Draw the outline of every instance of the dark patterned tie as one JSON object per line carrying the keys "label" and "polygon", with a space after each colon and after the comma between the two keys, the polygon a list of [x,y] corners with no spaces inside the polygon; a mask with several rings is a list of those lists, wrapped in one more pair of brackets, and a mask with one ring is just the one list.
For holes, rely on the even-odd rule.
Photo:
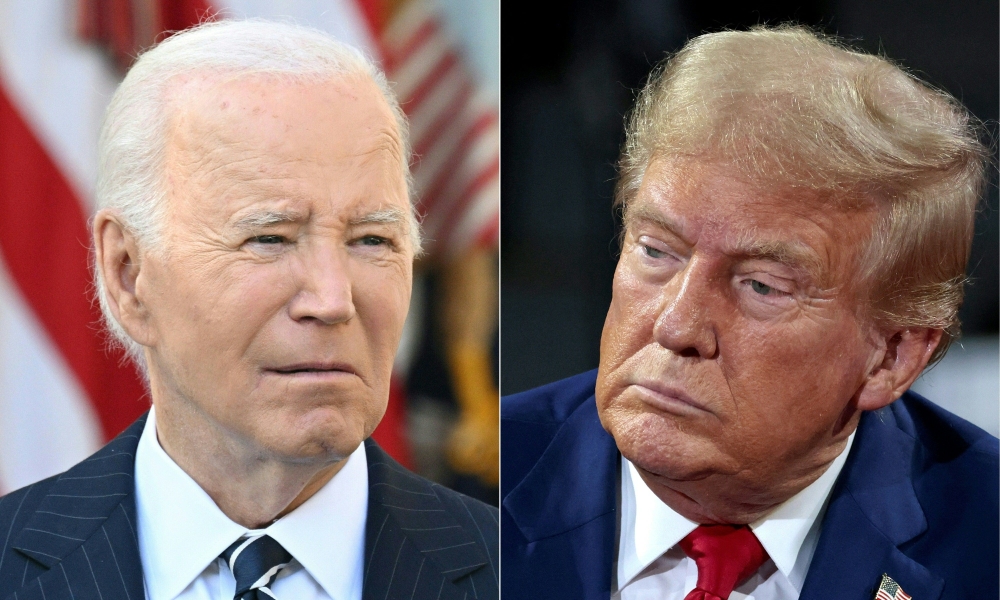
{"label": "dark patterned tie", "polygon": [[685,553],[696,562],[698,572],[697,585],[684,600],[727,600],[735,587],[750,577],[764,562],[768,556],[758,539],[747,526],[716,525],[701,525],[679,543]]}
{"label": "dark patterned tie", "polygon": [[248,537],[242,537],[225,550],[220,557],[226,561],[236,580],[236,588],[234,600],[272,600],[276,598],[269,588],[279,573],[293,558],[275,539],[263,534],[259,534]]}

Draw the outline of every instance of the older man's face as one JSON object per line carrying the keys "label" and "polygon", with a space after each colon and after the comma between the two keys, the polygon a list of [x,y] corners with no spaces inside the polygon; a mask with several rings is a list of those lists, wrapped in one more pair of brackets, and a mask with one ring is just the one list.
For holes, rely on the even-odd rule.
{"label": "older man's face", "polygon": [[842,443],[854,412],[846,410],[878,354],[859,315],[860,292],[855,283],[859,256],[875,219],[873,212],[844,211],[803,195],[763,193],[731,175],[735,171],[718,164],[672,159],[652,162],[629,212],[623,249],[614,280],[613,299],[603,332],[597,398],[602,424],[613,434],[623,455],[647,472],[673,481],[693,481],[721,475],[768,485],[775,477],[796,477],[836,455],[825,451],[834,439]]}
{"label": "older man's face", "polygon": [[135,290],[147,308],[154,341],[148,352],[153,386],[168,398],[161,410],[169,411],[171,403],[183,403],[232,437],[271,455],[291,459],[329,459],[347,456],[375,427],[385,411],[392,362],[408,307],[411,287],[413,248],[409,233],[409,207],[398,132],[392,114],[373,82],[359,77],[316,83],[294,83],[261,76],[214,83],[207,78],[185,83],[174,96],[166,160],[168,203],[163,248],[146,256]]}

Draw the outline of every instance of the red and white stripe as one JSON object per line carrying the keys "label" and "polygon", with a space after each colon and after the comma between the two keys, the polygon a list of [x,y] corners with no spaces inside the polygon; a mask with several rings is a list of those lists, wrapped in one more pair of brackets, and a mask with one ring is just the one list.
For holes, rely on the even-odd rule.
{"label": "red and white stripe", "polygon": [[415,155],[413,173],[424,219],[423,225],[430,252],[444,256],[452,255],[474,245],[496,244],[499,221],[499,134],[497,106],[486,98],[474,81],[444,29],[440,17],[429,2],[410,0],[395,14],[380,36],[385,68],[411,124],[411,140]]}
{"label": "red and white stripe", "polygon": [[892,596],[885,589],[880,589],[876,595],[875,600],[911,600],[911,596],[908,595],[899,588]]}
{"label": "red and white stripe", "polygon": [[121,355],[105,351],[106,341],[99,329],[99,313],[91,301],[86,217],[91,213],[96,169],[95,151],[102,112],[118,78],[100,50],[78,40],[74,34],[76,15],[67,12],[68,3],[61,0],[0,0],[0,489],[9,490],[63,470],[98,447],[144,410],[142,386],[133,368],[120,366]]}

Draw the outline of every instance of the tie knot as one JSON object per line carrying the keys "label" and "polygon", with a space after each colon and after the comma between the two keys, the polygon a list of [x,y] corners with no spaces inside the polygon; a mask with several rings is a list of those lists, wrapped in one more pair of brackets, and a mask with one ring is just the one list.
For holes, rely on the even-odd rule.
{"label": "tie knot", "polygon": [[269,588],[279,573],[290,561],[292,557],[277,541],[265,534],[259,534],[248,537],[242,537],[226,549],[221,555],[228,565],[236,581],[236,590],[233,600],[263,600],[274,597]]}
{"label": "tie knot", "polygon": [[737,585],[741,583],[759,568],[767,558],[767,553],[748,526],[719,525],[701,525],[679,543],[687,555],[696,562],[698,572],[698,581],[696,589],[689,594],[685,600],[712,600],[716,598],[727,599]]}

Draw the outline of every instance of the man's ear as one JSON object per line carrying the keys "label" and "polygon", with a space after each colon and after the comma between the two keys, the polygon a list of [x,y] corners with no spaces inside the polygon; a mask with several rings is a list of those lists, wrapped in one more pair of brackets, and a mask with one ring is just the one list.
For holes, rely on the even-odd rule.
{"label": "man's ear", "polygon": [[141,261],[137,243],[134,236],[123,224],[115,213],[107,209],[102,209],[94,216],[92,232],[95,246],[95,259],[98,271],[104,285],[104,299],[112,315],[128,335],[139,344],[148,346],[152,343],[148,312],[137,291],[141,273]]}
{"label": "man's ear", "polygon": [[859,390],[857,407],[861,410],[875,410],[886,406],[898,398],[908,389],[923,370],[941,340],[943,333],[941,329],[921,328],[908,328],[882,334],[884,346],[881,361],[876,363],[868,373],[868,377]]}

